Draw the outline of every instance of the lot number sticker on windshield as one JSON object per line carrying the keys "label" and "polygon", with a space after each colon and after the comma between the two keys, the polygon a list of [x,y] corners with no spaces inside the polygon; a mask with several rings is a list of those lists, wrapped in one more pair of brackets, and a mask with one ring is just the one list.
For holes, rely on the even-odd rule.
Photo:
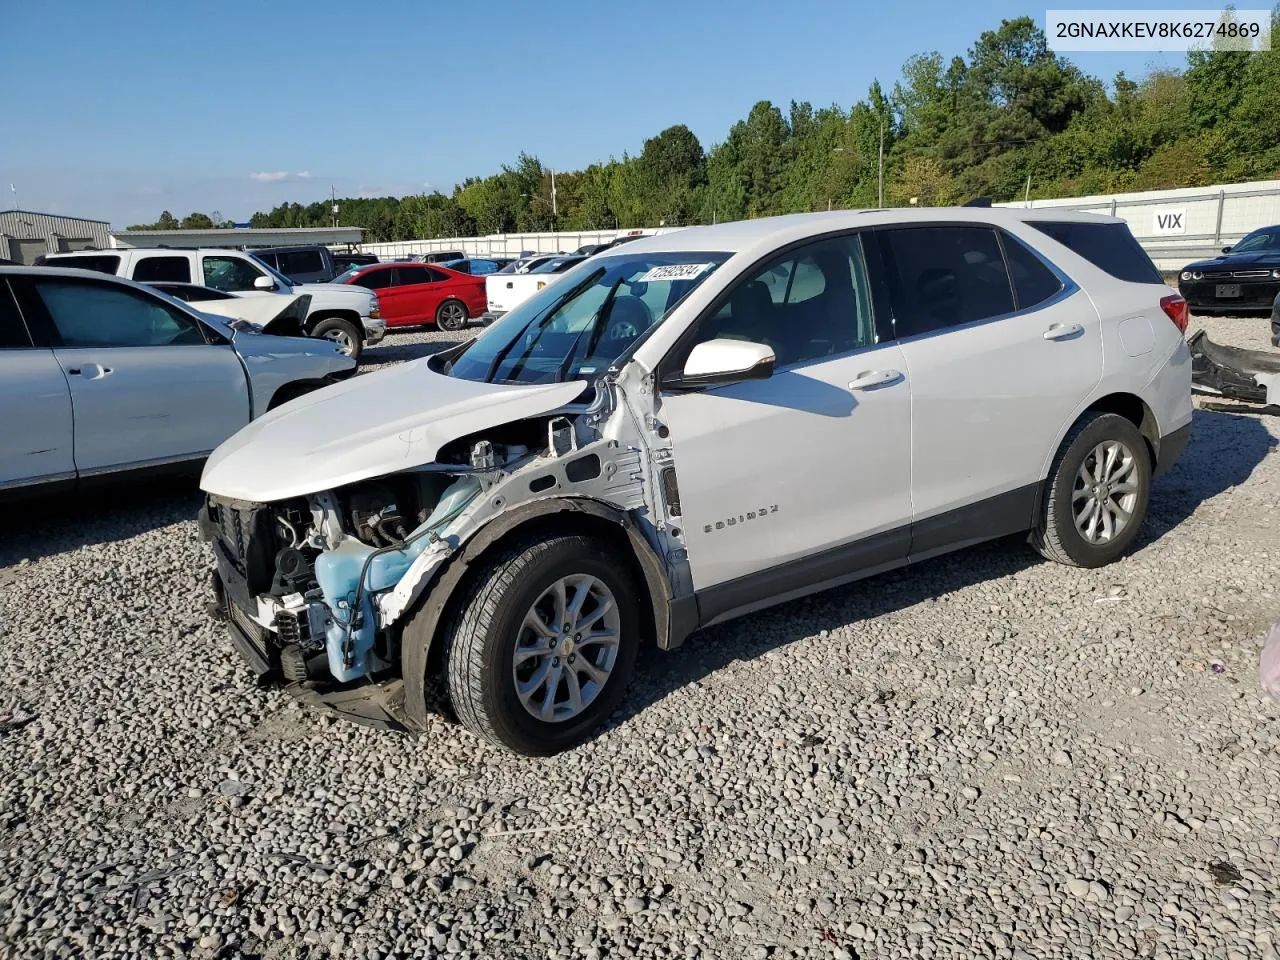
{"label": "lot number sticker on windshield", "polygon": [[691,264],[679,264],[659,266],[652,268],[633,282],[652,282],[686,280],[695,278],[713,265],[709,263],[695,263]]}

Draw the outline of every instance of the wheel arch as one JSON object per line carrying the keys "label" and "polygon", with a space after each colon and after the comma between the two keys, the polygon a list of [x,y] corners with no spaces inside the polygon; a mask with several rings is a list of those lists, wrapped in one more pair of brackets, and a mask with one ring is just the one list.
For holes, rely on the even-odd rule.
{"label": "wheel arch", "polygon": [[354,327],[362,342],[366,336],[358,313],[354,310],[338,308],[324,308],[309,315],[305,321],[304,328],[308,336],[313,335],[314,330],[322,321],[330,319],[338,319],[351,323]]}
{"label": "wheel arch", "polygon": [[1083,418],[1094,413],[1111,413],[1119,415],[1133,423],[1145,441],[1153,473],[1158,465],[1161,441],[1161,429],[1156,417],[1149,404],[1136,394],[1126,391],[1113,391],[1094,398],[1073,417],[1060,431],[1042,467],[1041,476],[1047,478],[1050,469],[1067,436]]}
{"label": "wheel arch", "polygon": [[428,683],[440,672],[443,644],[439,642],[442,629],[452,620],[458,604],[485,561],[512,543],[544,533],[574,533],[598,539],[612,547],[632,567],[646,636],[664,649],[677,645],[690,630],[673,624],[673,594],[660,557],[627,513],[604,502],[584,497],[565,497],[534,500],[493,519],[458,549],[418,591],[400,624],[400,657],[406,712],[417,725],[425,724]]}

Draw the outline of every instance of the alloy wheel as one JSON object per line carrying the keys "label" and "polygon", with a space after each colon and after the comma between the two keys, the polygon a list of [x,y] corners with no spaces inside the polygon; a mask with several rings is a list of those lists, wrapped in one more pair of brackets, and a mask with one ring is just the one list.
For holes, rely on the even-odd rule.
{"label": "alloy wheel", "polygon": [[1139,494],[1136,456],[1125,443],[1115,440],[1106,440],[1096,445],[1083,460],[1076,474],[1072,494],[1072,513],[1076,528],[1085,541],[1095,545],[1105,544],[1119,535],[1132,521]]}
{"label": "alloy wheel", "polygon": [[557,579],[536,600],[524,617],[517,637],[512,666],[517,697],[528,713],[540,721],[557,723],[575,718],[591,705],[608,682],[618,656],[621,623],[616,598],[604,582],[590,575],[576,574]]}

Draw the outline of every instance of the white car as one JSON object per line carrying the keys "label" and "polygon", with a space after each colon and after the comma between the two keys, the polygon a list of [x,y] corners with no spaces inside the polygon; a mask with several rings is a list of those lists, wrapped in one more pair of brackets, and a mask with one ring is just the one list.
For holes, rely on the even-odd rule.
{"label": "white car", "polygon": [[520,268],[509,274],[501,272],[486,275],[485,279],[487,308],[480,318],[481,325],[487,325],[495,321],[584,260],[586,256],[572,254],[532,258],[525,267]]}
{"label": "white car", "polygon": [[262,676],[289,681],[302,698],[354,715],[422,730],[437,677],[462,723],[479,735],[526,755],[555,752],[588,737],[621,699],[641,643],[670,649],[699,627],[988,539],[1024,531],[1041,554],[1066,564],[1096,566],[1118,560],[1134,541],[1147,509],[1152,477],[1177,461],[1189,437],[1192,412],[1186,302],[1165,284],[1122,220],[1055,210],[956,208],[807,214],[697,228],[635,241],[581,264],[459,347],[303,398],[254,422],[214,452],[204,470],[202,529],[214,548],[217,589],[235,647]]}
{"label": "white car", "polygon": [[0,266],[0,455],[0,493],[39,488],[104,474],[198,461],[256,416],[319,387],[334,383],[355,371],[355,362],[326,341],[265,335],[230,327],[223,318],[198,313],[175,300],[134,283],[83,270]]}
{"label": "white car", "polygon": [[346,354],[358,359],[365,345],[376,344],[385,337],[387,328],[374,292],[360,287],[329,283],[294,284],[273,268],[250,254],[229,249],[128,248],[46,255],[46,265],[91,269],[145,283],[196,283],[240,297],[258,297],[309,294],[311,299],[305,326],[306,335],[332,340]]}

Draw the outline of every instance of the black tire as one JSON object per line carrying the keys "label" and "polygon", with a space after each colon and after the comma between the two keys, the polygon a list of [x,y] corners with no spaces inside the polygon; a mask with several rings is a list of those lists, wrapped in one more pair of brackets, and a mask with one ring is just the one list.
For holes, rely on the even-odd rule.
{"label": "black tire", "polygon": [[358,325],[348,320],[337,317],[328,317],[318,322],[311,332],[312,337],[329,339],[339,346],[343,353],[359,362],[363,348],[363,334]]}
{"label": "black tire", "polygon": [[462,329],[466,326],[469,319],[469,314],[465,305],[457,300],[450,299],[442,302],[438,307],[436,313],[436,325],[438,329],[446,331],[454,331]]}
{"label": "black tire", "polygon": [[[640,645],[641,625],[638,594],[630,571],[595,540],[581,536],[560,536],[544,540],[523,542],[498,556],[479,571],[446,635],[443,663],[445,686],[452,708],[462,725],[478,736],[525,756],[547,756],[581,744],[608,718],[623,697]],[[557,722],[542,721],[527,711],[517,695],[512,663],[525,616],[552,584],[565,576],[588,575],[602,582],[614,596],[619,617],[619,641],[613,666],[595,698],[577,716]]]}
{"label": "black tire", "polygon": [[[1090,568],[1100,567],[1115,561],[1131,546],[1145,517],[1150,495],[1152,463],[1147,444],[1133,423],[1125,417],[1110,413],[1093,413],[1081,419],[1065,436],[1050,472],[1042,513],[1031,535],[1031,543],[1045,558],[1067,565]],[[1132,482],[1136,489],[1128,519],[1112,538],[1099,543],[1091,542],[1077,526],[1073,506],[1077,492],[1077,476],[1082,466],[1100,444],[1115,440],[1131,453],[1133,462]],[[1087,491],[1080,495],[1087,499],[1089,495]]]}

